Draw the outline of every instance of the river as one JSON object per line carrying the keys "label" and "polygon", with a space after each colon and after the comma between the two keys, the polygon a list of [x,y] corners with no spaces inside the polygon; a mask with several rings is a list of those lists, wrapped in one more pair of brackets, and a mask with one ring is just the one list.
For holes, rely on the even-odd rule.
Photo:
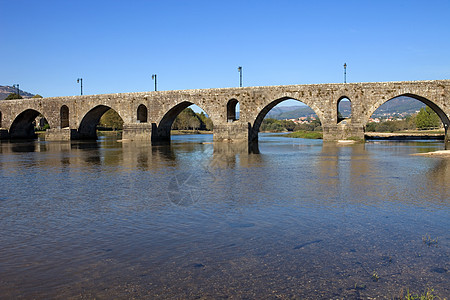
{"label": "river", "polygon": [[383,141],[341,146],[316,140],[295,139],[269,134],[260,134],[259,153],[248,153],[213,145],[211,135],[173,136],[171,145],[152,146],[135,142],[119,142],[110,138],[102,138],[95,142],[1,142],[0,150],[0,299],[25,299],[198,298],[243,298],[356,299],[400,297],[408,292],[419,293],[433,290],[433,295],[447,298],[450,294],[450,158],[414,156],[410,154],[444,149],[443,142],[399,142]]}

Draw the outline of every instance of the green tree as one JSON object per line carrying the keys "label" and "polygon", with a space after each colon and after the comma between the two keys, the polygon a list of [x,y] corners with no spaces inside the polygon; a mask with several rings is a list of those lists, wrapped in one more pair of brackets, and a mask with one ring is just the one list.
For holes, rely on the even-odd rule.
{"label": "green tree", "polygon": [[122,130],[123,128],[123,121],[122,119],[115,110],[111,109],[109,109],[100,119],[99,124],[101,127],[110,128],[114,130]]}
{"label": "green tree", "polygon": [[377,132],[377,123],[373,122],[368,122],[370,123],[367,123],[366,127],[365,131],[366,129],[366,132]]}
{"label": "green tree", "polygon": [[202,124],[201,123],[201,128],[202,130],[206,130],[210,131],[213,130],[213,124],[211,119],[206,115],[205,115],[203,111],[200,113],[196,113],[197,116],[200,120]]}
{"label": "green tree", "polygon": [[292,131],[296,130],[297,126],[293,121],[287,120],[279,120],[271,118],[268,118],[264,119],[260,127],[260,131],[268,131],[277,132],[288,131]]}
{"label": "green tree", "polygon": [[285,130],[289,131],[293,131],[296,125],[293,121],[289,120],[283,120],[280,122],[282,126],[283,126]]}
{"label": "green tree", "polygon": [[415,118],[416,126],[418,129],[422,129],[435,128],[440,126],[441,121],[439,117],[430,107],[426,106],[426,107],[421,109]]}
{"label": "green tree", "polygon": [[32,97],[33,98],[43,98],[41,95],[37,94]]}
{"label": "green tree", "polygon": [[269,126],[268,131],[278,132],[285,131],[285,129],[281,123],[279,122],[275,122],[273,123]]}
{"label": "green tree", "polygon": [[265,118],[261,124],[260,129],[260,131],[270,131],[273,126],[271,125],[277,122],[278,120],[271,118]]}
{"label": "green tree", "polygon": [[174,130],[197,130],[201,128],[202,123],[198,115],[190,108],[186,108],[177,116],[173,123],[172,128]]}
{"label": "green tree", "polygon": [[385,121],[380,123],[370,122],[366,124],[365,132],[393,132],[407,130],[412,130],[416,129],[416,116],[414,115],[412,116],[410,115],[405,118],[406,119],[390,121]]}
{"label": "green tree", "polygon": [[294,131],[322,131],[321,122],[317,120],[313,120],[313,121],[309,123],[297,124],[294,129]]}
{"label": "green tree", "polygon": [[405,129],[409,130],[413,130],[416,129],[416,115],[410,115],[406,117],[405,122]]}
{"label": "green tree", "polygon": [[14,93],[12,93],[8,95],[5,99],[6,100],[19,99],[23,99],[22,96],[18,95],[20,94]]}

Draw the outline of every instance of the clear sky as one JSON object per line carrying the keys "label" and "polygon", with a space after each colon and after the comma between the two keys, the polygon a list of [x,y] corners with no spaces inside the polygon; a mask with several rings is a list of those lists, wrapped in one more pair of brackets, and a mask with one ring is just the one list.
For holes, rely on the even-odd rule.
{"label": "clear sky", "polygon": [[133,0],[128,1],[40,0],[0,0],[0,27],[1,47],[0,85],[20,84],[22,90],[47,96],[79,95],[80,87],[76,80],[83,77],[84,94],[151,91],[154,87],[151,75],[158,74],[158,90],[234,87],[239,85],[238,66],[243,66],[243,86],[276,85],[343,82],[343,64],[347,63],[347,82],[396,81],[450,79],[450,1],[299,1],[244,1],[209,1]]}

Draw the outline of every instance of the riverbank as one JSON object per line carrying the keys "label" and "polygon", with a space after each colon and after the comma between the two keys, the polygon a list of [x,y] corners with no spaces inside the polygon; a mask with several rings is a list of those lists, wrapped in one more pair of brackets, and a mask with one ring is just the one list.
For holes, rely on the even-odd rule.
{"label": "riverbank", "polygon": [[286,134],[280,136],[295,138],[316,139],[322,139],[323,137],[323,133],[318,131],[296,131]]}
{"label": "riverbank", "polygon": [[365,135],[366,140],[444,140],[445,136],[445,132],[433,131],[423,131],[425,132],[415,131],[408,132],[403,132],[386,133],[374,132],[366,132]]}
{"label": "riverbank", "polygon": [[[365,132],[365,140],[445,140],[445,134],[443,130],[430,130],[428,131],[406,131],[390,133],[380,132]],[[316,131],[297,131],[281,135],[279,136],[295,138],[320,139],[324,138],[323,137],[323,133]]]}

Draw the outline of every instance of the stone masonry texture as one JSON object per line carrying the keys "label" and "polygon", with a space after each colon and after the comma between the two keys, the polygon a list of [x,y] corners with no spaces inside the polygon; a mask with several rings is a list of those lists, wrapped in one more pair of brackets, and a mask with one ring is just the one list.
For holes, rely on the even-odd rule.
{"label": "stone masonry texture", "polygon": [[[324,140],[364,138],[364,127],[375,110],[385,102],[399,96],[409,96],[419,100],[432,108],[440,117],[446,128],[450,127],[450,80],[433,80],[428,81],[323,84],[230,88],[204,89],[129,93],[73,96],[0,101],[0,126],[2,130],[1,137],[10,136],[22,137],[30,133],[29,123],[40,114],[46,118],[51,129],[48,134],[48,140],[62,140],[91,137],[95,136],[95,128],[102,114],[110,108],[114,109],[124,121],[124,139],[156,141],[170,139],[170,126],[177,115],[185,108],[192,104],[196,104],[206,112],[214,123],[214,141],[253,141],[258,139],[259,127],[266,114],[277,104],[287,99],[296,99],[311,107],[321,120],[324,132]],[[343,98],[348,98],[351,102],[352,113],[350,118],[340,122],[338,118],[338,103]],[[227,104],[231,101],[240,105],[240,118],[236,120],[228,120]],[[147,109],[146,120],[138,119],[138,107],[143,105]]]}

